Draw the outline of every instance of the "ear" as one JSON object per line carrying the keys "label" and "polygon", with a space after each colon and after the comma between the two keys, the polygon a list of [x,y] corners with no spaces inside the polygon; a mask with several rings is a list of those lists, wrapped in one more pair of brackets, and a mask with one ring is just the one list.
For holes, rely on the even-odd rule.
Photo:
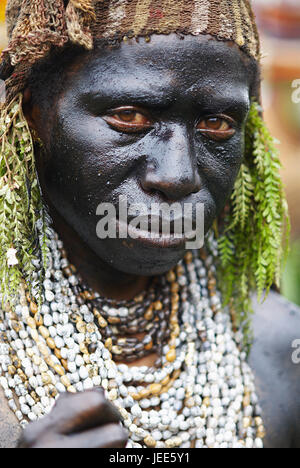
{"label": "ear", "polygon": [[31,130],[38,132],[38,129],[36,123],[40,114],[40,110],[38,106],[34,105],[33,105],[31,92],[29,88],[26,88],[23,94],[23,111],[26,119]]}

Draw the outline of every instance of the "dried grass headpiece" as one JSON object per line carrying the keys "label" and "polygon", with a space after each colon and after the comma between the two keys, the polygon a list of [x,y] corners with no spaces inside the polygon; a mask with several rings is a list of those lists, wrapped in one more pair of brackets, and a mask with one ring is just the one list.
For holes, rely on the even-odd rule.
{"label": "dried grass headpiece", "polygon": [[[38,289],[47,263],[47,216],[40,191],[34,163],[34,148],[29,128],[22,111],[22,94],[33,66],[48,55],[52,48],[61,48],[70,43],[92,50],[95,39],[121,41],[127,38],[149,37],[153,34],[210,35],[218,40],[233,42],[251,58],[258,61],[260,56],[260,44],[254,17],[249,0],[35,0],[8,0],[7,8],[8,48],[3,52],[0,75],[6,82],[6,102],[1,111],[0,133],[1,141],[0,172],[0,273],[3,297],[11,302],[23,278],[33,296],[37,296]],[[242,325],[246,332],[249,324],[250,292],[256,287],[260,294],[271,286],[275,279],[278,284],[283,254],[282,240],[287,219],[287,208],[279,171],[280,166],[274,141],[265,127],[258,104],[254,102],[251,109],[246,130],[246,149],[244,161],[236,183],[227,215],[226,226],[219,239],[221,284],[226,301],[231,304],[232,315],[238,325]]]}

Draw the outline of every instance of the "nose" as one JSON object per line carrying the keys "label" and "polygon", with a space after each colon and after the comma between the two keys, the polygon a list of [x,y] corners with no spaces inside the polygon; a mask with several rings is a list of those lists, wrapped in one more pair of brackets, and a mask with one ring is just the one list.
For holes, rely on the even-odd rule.
{"label": "nose", "polygon": [[142,182],[142,186],[145,191],[152,192],[158,192],[164,195],[164,198],[171,200],[178,200],[183,199],[193,193],[197,193],[201,187],[201,180],[195,156],[194,148],[186,127],[179,125],[174,125],[170,128],[166,129],[162,133],[157,141],[153,143],[151,153],[148,152],[147,167]]}

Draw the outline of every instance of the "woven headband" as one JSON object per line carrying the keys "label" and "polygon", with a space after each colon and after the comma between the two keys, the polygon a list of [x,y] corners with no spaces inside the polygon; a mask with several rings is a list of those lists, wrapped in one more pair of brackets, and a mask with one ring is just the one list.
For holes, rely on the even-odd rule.
{"label": "woven headband", "polygon": [[9,101],[19,92],[23,90],[32,66],[47,55],[52,47],[61,47],[70,42],[92,50],[94,39],[118,40],[155,34],[165,34],[176,33],[184,35],[193,35],[208,34],[220,40],[234,42],[252,58],[259,61],[260,49],[258,35],[254,17],[249,0],[94,0],[8,0],[6,13],[9,44],[3,54],[2,75],[6,80],[7,96]]}

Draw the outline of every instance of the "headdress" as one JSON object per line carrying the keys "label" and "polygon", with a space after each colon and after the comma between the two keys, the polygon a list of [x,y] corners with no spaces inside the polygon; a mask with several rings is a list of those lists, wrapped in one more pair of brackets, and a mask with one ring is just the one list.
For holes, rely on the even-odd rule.
{"label": "headdress", "polygon": [[[114,42],[128,39],[144,37],[148,40],[152,34],[211,35],[219,41],[232,41],[253,60],[258,62],[260,57],[260,45],[254,17],[249,0],[39,0],[8,0],[6,13],[9,44],[2,56],[1,75],[6,85],[6,100],[1,110],[0,205],[0,272],[3,296],[10,301],[24,278],[33,296],[47,263],[47,217],[35,171],[34,146],[31,133],[22,111],[23,92],[33,66],[49,55],[53,48],[61,48],[70,43],[92,50],[95,39]],[[250,292],[256,286],[260,295],[274,283],[279,281],[284,246],[282,242],[286,222],[288,218],[285,198],[279,172],[280,166],[276,146],[261,117],[261,111],[258,102],[253,101],[246,129],[246,148],[244,160],[231,199],[219,228],[220,276],[225,301],[231,304],[231,310],[237,324],[247,328],[250,305]]]}

